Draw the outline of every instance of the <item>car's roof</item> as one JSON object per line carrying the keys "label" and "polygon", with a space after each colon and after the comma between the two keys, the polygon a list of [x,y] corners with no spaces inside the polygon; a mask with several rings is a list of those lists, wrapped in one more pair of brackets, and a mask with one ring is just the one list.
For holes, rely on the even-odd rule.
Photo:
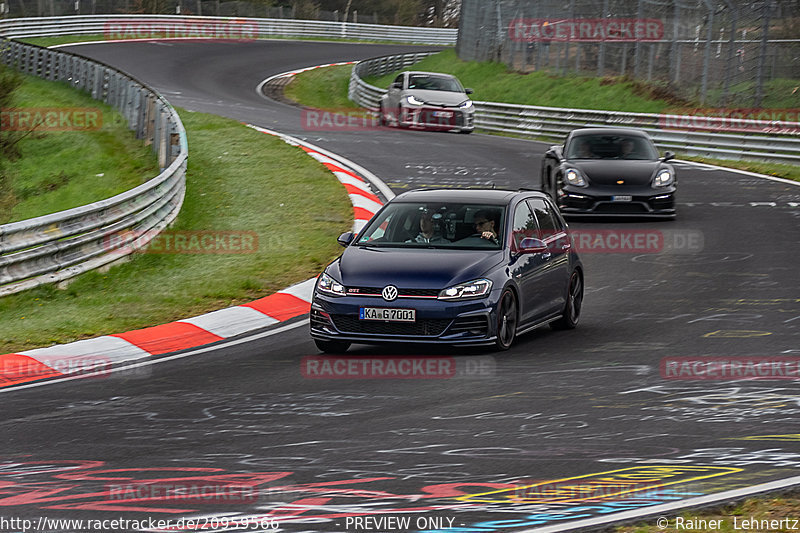
{"label": "car's roof", "polygon": [[500,205],[504,205],[510,202],[516,196],[530,196],[547,197],[544,193],[537,191],[513,191],[498,189],[423,189],[405,192],[391,201],[404,202],[473,202]]}
{"label": "car's roof", "polygon": [[582,128],[576,129],[570,132],[570,137],[572,137],[592,134],[597,135],[618,135],[622,134],[640,136],[649,138],[649,135],[644,131],[640,129],[619,127],[608,127],[604,128]]}
{"label": "car's roof", "polygon": [[455,78],[455,76],[449,74],[433,72],[419,71],[408,71],[407,74],[412,75],[426,75],[431,76],[451,78]]}

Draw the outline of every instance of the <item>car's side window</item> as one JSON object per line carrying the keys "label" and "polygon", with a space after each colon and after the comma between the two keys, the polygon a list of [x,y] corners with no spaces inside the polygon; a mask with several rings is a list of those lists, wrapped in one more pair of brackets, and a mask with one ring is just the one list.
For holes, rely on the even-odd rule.
{"label": "car's side window", "polygon": [[537,221],[526,201],[521,201],[516,207],[514,214],[512,233],[514,249],[518,248],[522,240],[527,237],[532,237],[537,238]]}
{"label": "car's side window", "polygon": [[559,233],[564,230],[561,220],[557,217],[550,203],[543,199],[539,198],[532,198],[529,201],[538,222],[540,229],[540,234],[539,238],[543,239],[547,239]]}
{"label": "car's side window", "polygon": [[404,79],[404,74],[400,74],[395,78],[394,83],[395,83],[399,84],[401,88],[403,87]]}

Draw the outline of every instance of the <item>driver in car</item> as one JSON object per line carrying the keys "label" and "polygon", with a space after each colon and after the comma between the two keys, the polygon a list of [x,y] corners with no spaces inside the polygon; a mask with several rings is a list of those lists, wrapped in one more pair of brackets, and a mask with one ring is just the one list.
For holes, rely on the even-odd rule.
{"label": "driver in car", "polygon": [[408,243],[450,243],[450,241],[438,234],[433,213],[429,211],[423,211],[419,221],[420,231],[417,236],[406,241]]}

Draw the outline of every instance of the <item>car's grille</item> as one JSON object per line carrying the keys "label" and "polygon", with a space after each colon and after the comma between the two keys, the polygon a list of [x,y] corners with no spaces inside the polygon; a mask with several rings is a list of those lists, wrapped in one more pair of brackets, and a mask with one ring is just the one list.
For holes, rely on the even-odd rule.
{"label": "car's grille", "polygon": [[331,315],[335,326],[339,330],[344,333],[357,333],[381,335],[435,336],[439,337],[452,320],[447,319],[424,319],[411,323],[401,323],[359,320],[357,316],[351,315]]}
{"label": "car's grille", "polygon": [[488,322],[486,316],[475,316],[471,317],[464,317],[458,318],[450,328],[448,332],[450,334],[462,333],[467,332],[472,335],[481,336],[486,336],[488,333]]}
{"label": "car's grille", "polygon": [[629,203],[618,202],[614,203],[602,203],[597,206],[594,211],[597,213],[647,213],[649,212],[646,206],[637,202]]}
{"label": "car's grille", "polygon": [[[410,289],[398,288],[399,293],[398,297],[415,298],[433,298],[437,297],[440,291],[439,289]],[[348,295],[359,296],[368,296],[381,297],[382,288],[366,287],[347,287]]]}

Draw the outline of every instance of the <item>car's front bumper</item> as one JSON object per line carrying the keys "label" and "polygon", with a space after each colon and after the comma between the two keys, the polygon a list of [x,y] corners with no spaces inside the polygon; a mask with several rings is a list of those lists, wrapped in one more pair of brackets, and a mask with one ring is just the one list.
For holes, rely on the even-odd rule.
{"label": "car's front bumper", "polygon": [[[666,187],[660,190],[650,188],[644,189],[626,190],[598,187],[581,187],[567,186],[558,192],[557,202],[559,209],[564,216],[571,216],[586,215],[590,216],[655,217],[673,218],[676,216],[675,187]],[[619,200],[620,196],[627,196],[631,199]]]}
{"label": "car's front bumper", "polygon": [[[333,297],[316,293],[311,307],[310,324],[311,335],[314,339],[343,341],[366,344],[400,343],[430,343],[460,345],[482,345],[494,343],[496,336],[495,327],[496,321],[495,308],[500,295],[493,291],[487,298],[455,302],[432,299],[417,299],[411,298],[386,302],[382,298],[345,296]],[[417,318],[414,323],[359,320],[359,310],[365,307],[415,309]]]}
{"label": "car's front bumper", "polygon": [[400,125],[414,128],[469,131],[474,130],[474,108],[466,109],[455,107],[448,107],[440,106],[427,105],[419,107],[402,107],[399,119]]}

